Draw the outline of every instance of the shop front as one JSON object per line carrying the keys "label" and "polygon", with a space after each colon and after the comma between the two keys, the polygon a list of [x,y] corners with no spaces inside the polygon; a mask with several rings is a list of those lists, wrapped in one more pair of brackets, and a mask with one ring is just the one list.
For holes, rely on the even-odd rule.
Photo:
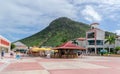
{"label": "shop front", "polygon": [[8,52],[10,51],[10,41],[5,38],[6,37],[0,36],[0,53],[3,49],[3,51]]}

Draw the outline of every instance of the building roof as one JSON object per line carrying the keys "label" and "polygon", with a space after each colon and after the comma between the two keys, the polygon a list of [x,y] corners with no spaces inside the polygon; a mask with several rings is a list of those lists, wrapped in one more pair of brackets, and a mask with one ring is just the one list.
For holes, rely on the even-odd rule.
{"label": "building roof", "polygon": [[120,36],[120,35],[117,35],[116,38],[119,38]]}
{"label": "building roof", "polygon": [[98,28],[93,28],[95,29],[91,29],[86,32],[88,32],[97,30],[102,31],[104,31]]}
{"label": "building roof", "polygon": [[17,46],[25,46],[28,47],[26,45],[21,42],[15,42],[14,44]]}
{"label": "building roof", "polygon": [[78,41],[85,41],[87,39],[85,38],[77,38]]}
{"label": "building roof", "polygon": [[89,24],[92,25],[99,25],[99,23],[91,23],[93,24]]}
{"label": "building roof", "polygon": [[0,38],[1,38],[10,43],[12,43],[10,41],[1,35],[0,34]]}
{"label": "building roof", "polygon": [[57,47],[53,48],[54,49],[76,49],[81,50],[85,50],[85,48],[84,47],[78,46],[72,43],[72,41],[69,41]]}

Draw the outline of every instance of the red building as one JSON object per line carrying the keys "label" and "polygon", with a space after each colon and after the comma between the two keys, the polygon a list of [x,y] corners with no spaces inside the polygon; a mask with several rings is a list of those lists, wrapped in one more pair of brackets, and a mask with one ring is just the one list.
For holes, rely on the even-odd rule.
{"label": "red building", "polygon": [[11,42],[2,36],[0,34],[0,53],[2,49],[3,50],[6,52],[9,52],[10,50],[10,48]]}

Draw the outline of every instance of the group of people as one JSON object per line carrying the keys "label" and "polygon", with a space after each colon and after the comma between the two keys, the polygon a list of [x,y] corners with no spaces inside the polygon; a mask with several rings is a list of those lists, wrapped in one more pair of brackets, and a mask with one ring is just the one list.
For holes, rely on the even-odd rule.
{"label": "group of people", "polygon": [[[21,59],[20,53],[18,52],[17,51],[15,55],[14,52],[11,51],[10,54],[11,59],[13,57],[14,59],[14,55],[16,59]],[[3,49],[1,52],[1,59],[3,59],[5,55],[5,51]]]}

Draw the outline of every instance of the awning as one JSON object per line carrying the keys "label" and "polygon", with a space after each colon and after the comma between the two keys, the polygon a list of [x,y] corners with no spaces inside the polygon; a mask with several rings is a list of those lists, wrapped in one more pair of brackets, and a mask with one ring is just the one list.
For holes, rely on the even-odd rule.
{"label": "awning", "polygon": [[52,49],[50,48],[42,48],[34,47],[33,46],[32,51],[36,52],[41,51],[47,51]]}
{"label": "awning", "polygon": [[36,47],[33,47],[31,50],[31,51],[36,52],[40,51],[40,48]]}

